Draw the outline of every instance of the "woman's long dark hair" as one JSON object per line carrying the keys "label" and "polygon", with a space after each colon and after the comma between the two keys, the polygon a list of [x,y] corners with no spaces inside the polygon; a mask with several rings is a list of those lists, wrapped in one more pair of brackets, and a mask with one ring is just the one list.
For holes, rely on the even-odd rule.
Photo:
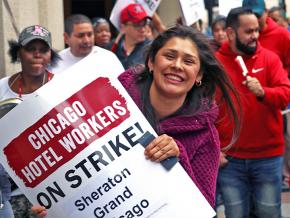
{"label": "woman's long dark hair", "polygon": [[[206,37],[201,33],[191,27],[181,26],[175,26],[157,36],[150,46],[146,59],[146,63],[145,70],[138,75],[138,83],[140,84],[143,101],[144,102],[143,111],[146,117],[153,127],[157,128],[157,122],[149,97],[149,90],[154,77],[149,71],[148,63],[149,59],[153,62],[155,61],[155,57],[158,51],[165,45],[167,41],[174,37],[190,39],[197,47],[199,54],[201,70],[203,75],[202,82],[202,86],[198,86],[194,85],[187,95],[185,103],[186,103],[186,110],[182,110],[182,114],[191,115],[209,107],[215,99],[215,95],[218,88],[221,92],[223,101],[225,102],[230,113],[229,114],[234,123],[235,128],[234,128],[231,142],[228,147],[232,145],[236,140],[239,134],[240,128],[240,117],[235,107],[234,100],[240,105],[240,101],[237,93],[230,79],[222,66],[216,58],[210,46]],[[207,99],[208,104],[206,105],[202,103]],[[181,112],[181,109],[174,114]]]}

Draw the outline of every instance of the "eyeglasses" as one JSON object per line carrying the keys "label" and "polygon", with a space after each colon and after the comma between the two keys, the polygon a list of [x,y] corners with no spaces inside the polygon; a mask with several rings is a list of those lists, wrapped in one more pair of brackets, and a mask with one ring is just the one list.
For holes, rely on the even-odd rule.
{"label": "eyeglasses", "polygon": [[145,27],[145,26],[150,24],[150,20],[146,19],[144,20],[140,21],[142,22],[136,23],[128,23],[125,25],[132,26],[134,29],[139,30]]}

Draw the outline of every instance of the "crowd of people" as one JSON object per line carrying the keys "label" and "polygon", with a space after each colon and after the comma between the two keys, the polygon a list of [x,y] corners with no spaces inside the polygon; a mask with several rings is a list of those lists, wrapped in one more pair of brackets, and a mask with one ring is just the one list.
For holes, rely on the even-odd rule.
{"label": "crowd of people", "polygon": [[[159,136],[144,150],[144,155],[150,160],[159,162],[171,156],[179,156],[179,162],[212,207],[216,209],[216,196],[220,196],[225,207],[225,215],[229,218],[281,218],[281,195],[283,184],[289,187],[290,179],[290,117],[287,112],[283,118],[282,113],[290,102],[290,83],[288,75],[290,71],[290,33],[283,9],[275,7],[267,11],[264,0],[244,0],[242,7],[231,9],[227,17],[217,16],[211,24],[212,36],[208,36],[192,26],[177,25],[167,29],[156,12],[151,18],[140,4],[129,4],[120,13],[120,33],[113,39],[108,20],[98,17],[91,19],[81,14],[73,14],[65,19],[64,41],[67,46],[64,50],[56,52],[51,43],[51,33],[43,26],[35,25],[24,28],[20,34],[18,40],[9,40],[9,53],[12,63],[21,62],[21,71],[0,80],[0,101],[10,98],[19,98],[23,100],[52,79],[92,53],[99,59],[109,59],[117,69],[117,77]],[[11,179],[0,164],[0,188],[2,192],[0,218],[46,216],[47,212],[45,208],[39,205],[32,206],[20,191],[15,196],[11,195]]]}

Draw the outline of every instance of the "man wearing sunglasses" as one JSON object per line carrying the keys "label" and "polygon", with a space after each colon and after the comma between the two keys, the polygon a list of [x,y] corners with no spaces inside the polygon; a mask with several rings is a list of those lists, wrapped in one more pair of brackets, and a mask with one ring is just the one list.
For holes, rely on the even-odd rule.
{"label": "man wearing sunglasses", "polygon": [[150,42],[146,37],[146,26],[150,23],[151,19],[147,14],[144,9],[140,4],[130,4],[122,10],[120,16],[121,32],[125,35],[123,35],[114,49],[114,51],[126,70],[127,68],[133,67],[137,64],[144,64],[144,54],[145,48]]}

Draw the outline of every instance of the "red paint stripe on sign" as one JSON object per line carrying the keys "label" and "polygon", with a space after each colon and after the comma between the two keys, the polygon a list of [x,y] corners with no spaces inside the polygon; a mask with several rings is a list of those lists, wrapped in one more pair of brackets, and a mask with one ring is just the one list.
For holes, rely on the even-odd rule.
{"label": "red paint stripe on sign", "polygon": [[4,148],[4,153],[7,157],[9,165],[22,180],[27,187],[34,187],[44,180],[51,174],[74,157],[94,141],[119,125],[130,116],[125,99],[110,83],[109,78],[98,78],[58,105],[50,111],[34,124],[28,128]]}

